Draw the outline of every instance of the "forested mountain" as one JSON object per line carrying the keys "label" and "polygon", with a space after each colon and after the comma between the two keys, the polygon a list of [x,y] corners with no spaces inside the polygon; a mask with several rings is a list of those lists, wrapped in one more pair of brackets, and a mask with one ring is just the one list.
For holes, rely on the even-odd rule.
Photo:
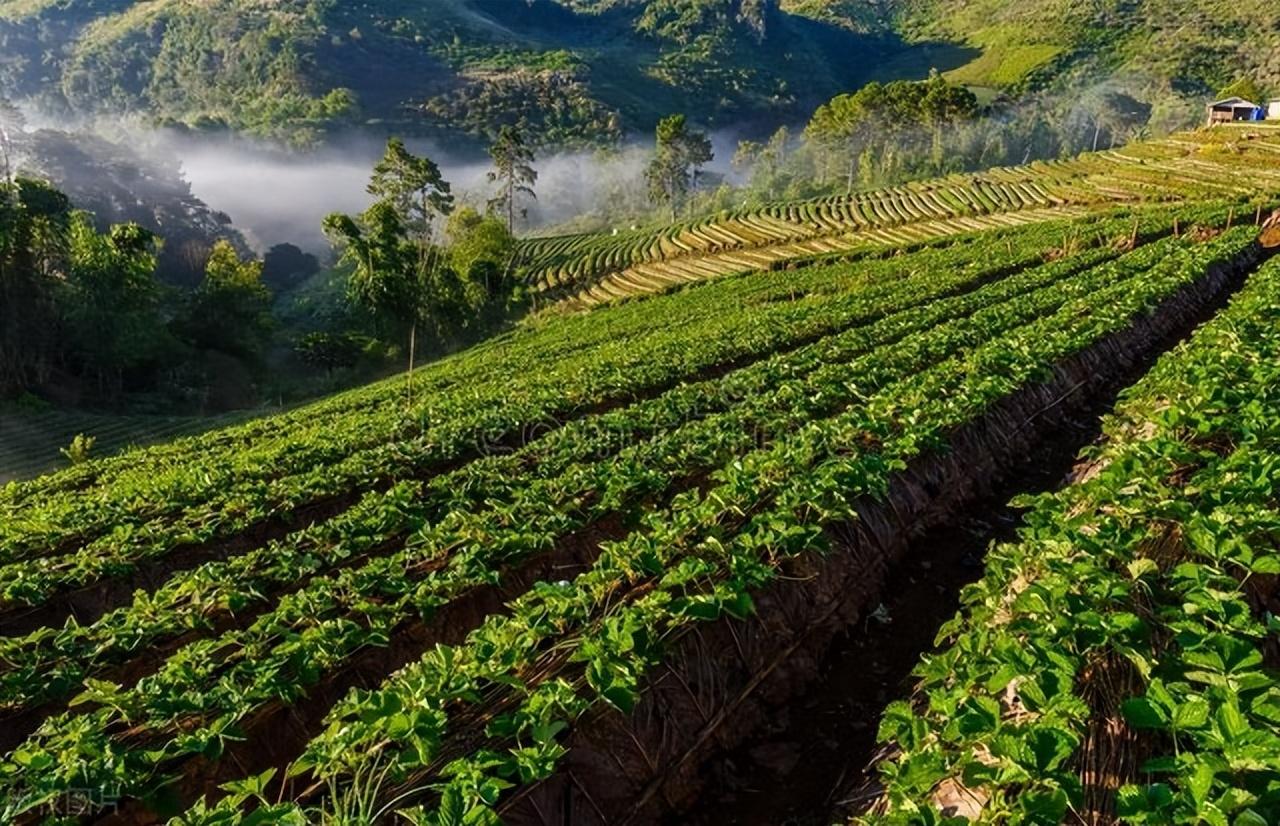
{"label": "forested mountain", "polygon": [[99,230],[106,231],[111,225],[133,223],[165,239],[157,255],[158,276],[165,283],[190,287],[200,282],[210,250],[218,240],[226,240],[244,254],[250,249],[228,215],[212,209],[193,194],[177,160],[154,146],[137,148],[88,133],[71,133],[48,129],[16,133],[15,154],[20,171],[54,181],[76,207],[91,214]]}
{"label": "forested mountain", "polygon": [[430,0],[274,0],[0,0],[0,95],[36,99],[58,111],[86,114],[126,112],[202,130],[235,129],[306,145],[335,130],[374,123],[384,128],[451,137],[492,138],[503,123],[525,119],[547,145],[601,144],[650,127],[670,111],[696,112],[705,125],[805,117],[816,104],[874,78],[923,77],[933,67],[992,93],[1050,86],[1084,89],[1111,80],[1155,105],[1155,119],[1178,119],[1185,99],[1211,93],[1246,71],[1265,83],[1280,78],[1280,11],[1266,0],[1235,2],[1179,0],[1012,0]]}
{"label": "forested mountain", "polygon": [[401,128],[492,136],[502,121],[525,118],[551,144],[608,142],[629,129],[649,129],[660,116],[678,109],[697,110],[708,122],[782,112],[802,116],[818,102],[860,83],[889,44],[878,36],[808,16],[815,3],[801,3],[795,13],[778,7],[777,0],[463,0],[352,2],[348,0],[154,0],[145,3],[126,0],[0,0],[0,89],[14,97],[31,97],[76,113],[137,112],[202,129],[228,127],[305,143],[328,129],[379,120]]}

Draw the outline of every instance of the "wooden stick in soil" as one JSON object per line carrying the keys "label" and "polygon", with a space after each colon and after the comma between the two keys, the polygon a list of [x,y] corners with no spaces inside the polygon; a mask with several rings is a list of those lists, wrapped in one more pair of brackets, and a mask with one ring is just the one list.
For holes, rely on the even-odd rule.
{"label": "wooden stick in soil", "polygon": [[407,408],[411,410],[413,403],[413,377],[416,343],[416,327],[417,323],[415,310],[415,318],[411,324],[409,348],[409,357],[407,375]]}

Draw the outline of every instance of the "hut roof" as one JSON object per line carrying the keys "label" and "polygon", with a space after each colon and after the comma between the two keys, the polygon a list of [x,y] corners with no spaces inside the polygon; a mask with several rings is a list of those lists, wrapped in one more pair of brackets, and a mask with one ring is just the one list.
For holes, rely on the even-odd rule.
{"label": "hut roof", "polygon": [[1257,105],[1245,99],[1234,96],[1222,100],[1211,103],[1209,107],[1214,109],[1221,108],[1257,108]]}

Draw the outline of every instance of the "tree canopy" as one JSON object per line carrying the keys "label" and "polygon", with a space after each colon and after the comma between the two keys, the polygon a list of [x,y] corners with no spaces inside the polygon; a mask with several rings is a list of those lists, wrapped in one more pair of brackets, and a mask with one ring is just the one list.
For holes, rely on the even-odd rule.
{"label": "tree canopy", "polygon": [[68,280],[65,318],[76,357],[95,378],[101,390],[121,391],[124,373],[163,359],[169,337],[161,319],[161,288],[155,277],[160,238],[135,224],[116,225],[107,233],[97,233],[88,214],[79,212],[72,217],[69,234],[70,276]]}
{"label": "tree canopy", "polygon": [[936,73],[925,82],[895,81],[886,84],[871,82],[854,93],[838,96],[816,110],[806,129],[806,135],[821,142],[837,142],[852,139],[867,139],[877,133],[889,133],[935,127],[977,115],[980,107],[974,94],[963,87],[950,83]]}
{"label": "tree canopy", "polygon": [[669,206],[674,217],[690,191],[696,188],[697,175],[701,167],[714,159],[711,142],[707,135],[690,127],[684,114],[675,114],[665,118],[657,125],[655,151],[646,171],[651,201]]}
{"label": "tree canopy", "polygon": [[925,82],[895,81],[885,84],[873,81],[852,94],[840,95],[817,109],[806,127],[805,136],[835,166],[843,165],[847,174],[849,189],[853,189],[855,174],[860,167],[868,167],[876,154],[900,155],[913,152],[918,145],[933,146],[935,167],[941,164],[943,130],[949,126],[975,117],[981,112],[977,99],[968,89],[948,82],[935,72]]}
{"label": "tree canopy", "polygon": [[526,142],[523,129],[506,124],[489,150],[495,167],[488,175],[488,181],[500,184],[499,195],[488,202],[489,209],[504,215],[508,232],[514,232],[516,214],[526,217],[527,211],[517,207],[517,199],[521,197],[536,200],[536,195],[532,187],[537,182],[538,174],[533,165],[535,155]]}
{"label": "tree canopy", "polygon": [[271,293],[262,281],[262,262],[242,259],[230,242],[220,241],[215,245],[207,263],[204,281],[190,297],[179,327],[196,346],[219,351],[246,359],[254,359],[262,354],[273,326],[270,311]]}
{"label": "tree canopy", "polygon": [[380,322],[408,336],[409,368],[412,373],[419,326],[432,335],[438,348],[454,338],[475,318],[489,298],[483,285],[472,281],[452,268],[448,256],[434,237],[435,222],[453,212],[454,198],[437,165],[428,158],[414,156],[398,138],[389,140],[384,158],[375,166],[368,190],[377,200],[360,215],[331,214],[324,222],[324,230],[342,251],[342,262],[352,269],[347,290],[353,301],[371,311]]}

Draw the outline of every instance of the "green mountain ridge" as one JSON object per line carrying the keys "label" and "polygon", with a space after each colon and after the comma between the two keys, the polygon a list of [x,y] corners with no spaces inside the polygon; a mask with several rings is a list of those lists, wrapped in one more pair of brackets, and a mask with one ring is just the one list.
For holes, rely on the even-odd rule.
{"label": "green mountain ridge", "polygon": [[0,91],[78,113],[137,113],[202,129],[230,128],[304,143],[335,127],[376,123],[417,132],[490,136],[501,122],[524,118],[538,130],[547,145],[604,144],[631,130],[646,129],[668,111],[689,109],[710,124],[758,116],[802,115],[825,98],[863,83],[883,55],[902,48],[883,31],[838,15],[818,20],[812,3],[800,3],[796,14],[768,0],[461,0],[354,2],[343,0],[284,0],[270,4],[245,0],[88,0],[0,0]]}
{"label": "green mountain ridge", "polygon": [[1013,99],[1024,93],[1120,91],[1151,106],[1151,126],[1161,130],[1189,126],[1198,116],[1194,103],[1243,76],[1280,95],[1280,8],[1266,0],[1099,0],[1087,3],[1046,0],[462,0],[356,2],[349,0],[0,0],[0,94],[35,100],[51,110],[83,115],[131,113],[164,124],[206,131],[229,129],[305,145],[347,128],[372,128],[475,142],[492,138],[502,124],[525,119],[545,146],[593,146],[649,129],[666,113],[684,111],[706,126],[801,121],[822,101],[875,79],[922,78],[934,67],[953,80]]}
{"label": "green mountain ridge", "polygon": [[1268,0],[1095,0],[1083,3],[1066,0],[905,0],[897,9],[897,30],[908,40],[934,39],[965,44],[982,52],[977,60],[950,73],[950,78],[960,82],[1018,89],[1086,90],[1102,82],[1155,105],[1152,126],[1171,128],[1187,125],[1186,102],[1203,98],[1241,78],[1249,78],[1267,92],[1280,95],[1280,6]]}

